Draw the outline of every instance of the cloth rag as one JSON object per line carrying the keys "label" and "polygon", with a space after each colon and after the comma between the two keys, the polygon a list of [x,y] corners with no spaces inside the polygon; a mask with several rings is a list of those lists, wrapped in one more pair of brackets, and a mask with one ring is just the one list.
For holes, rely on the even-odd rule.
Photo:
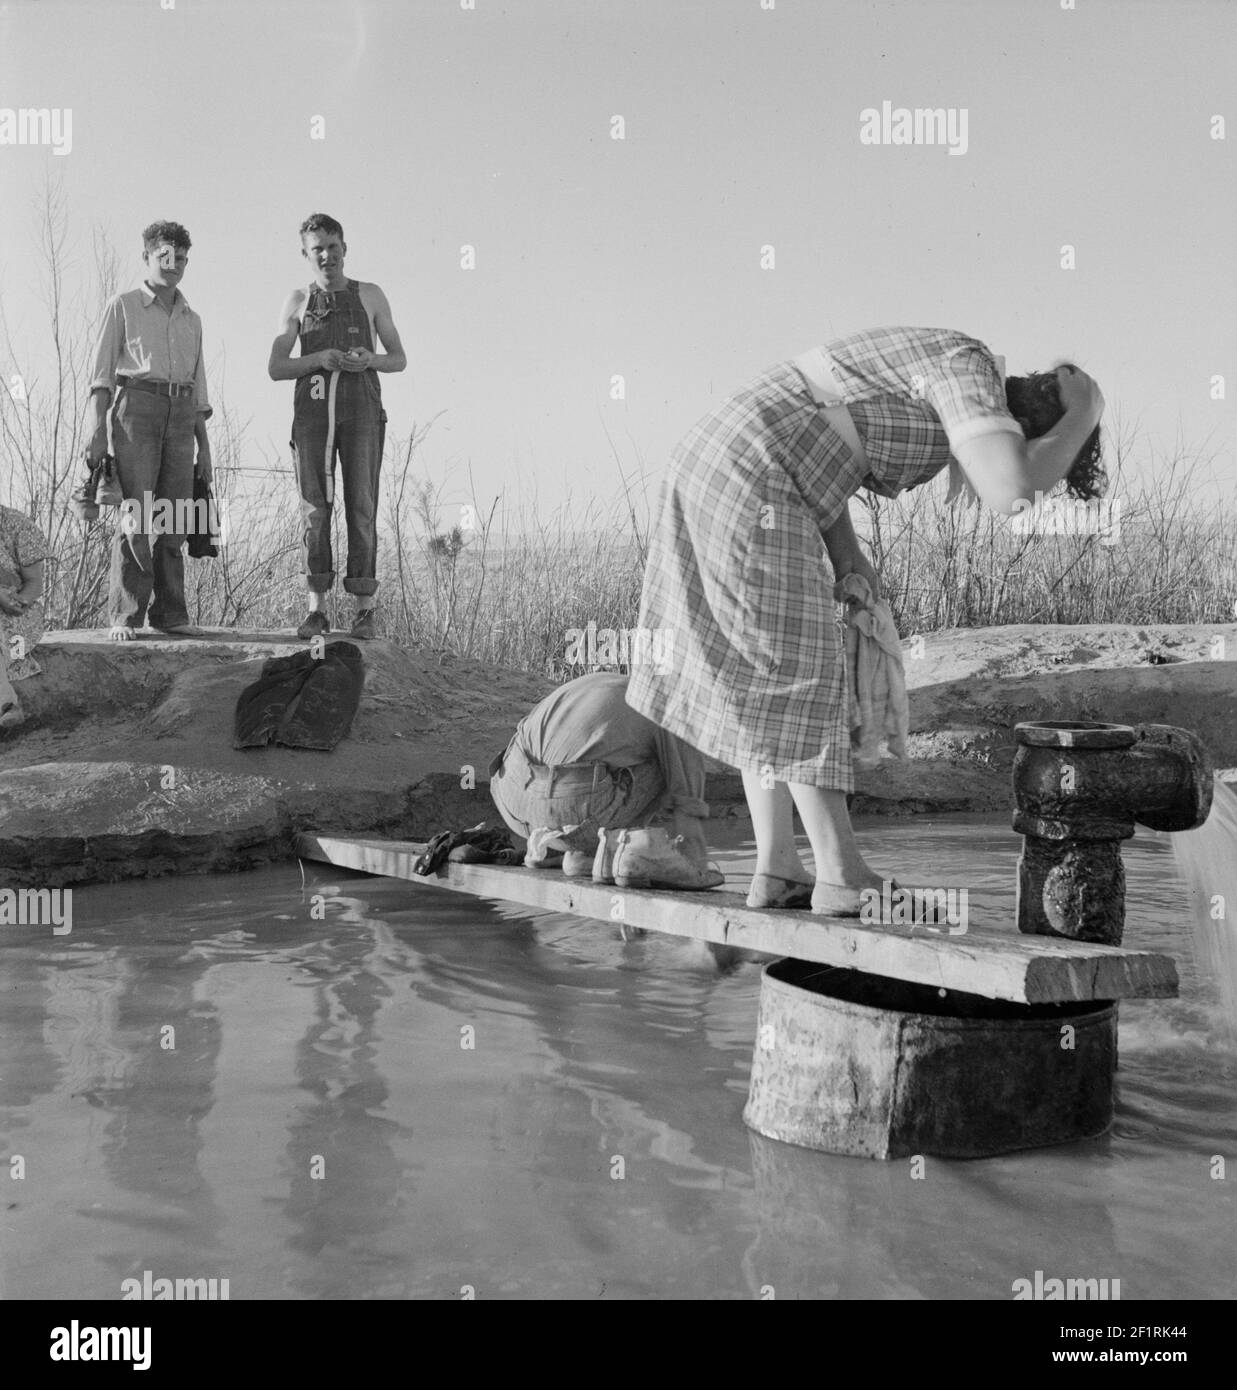
{"label": "cloth rag", "polygon": [[852,753],[860,766],[873,766],[881,760],[881,743],[886,741],[890,755],[905,759],[909,717],[901,644],[887,600],[874,601],[869,583],[862,575],[849,574],[835,585],[834,598],[845,605],[845,654],[850,711]]}
{"label": "cloth rag", "polygon": [[234,748],[265,747],[269,742],[290,747],[332,751],[350,730],[364,686],[364,662],[360,650],[352,643],[337,641],[326,644],[321,656],[316,656],[312,649],[267,661],[259,678],[240,693],[235,711]]}
{"label": "cloth rag", "polygon": [[[510,865],[518,862],[519,855],[506,828],[495,828],[485,821],[464,830],[444,831],[432,837],[413,864],[413,871],[420,877],[436,872],[450,857],[463,862],[486,862]],[[457,855],[452,852],[467,847],[472,851],[465,855]]]}

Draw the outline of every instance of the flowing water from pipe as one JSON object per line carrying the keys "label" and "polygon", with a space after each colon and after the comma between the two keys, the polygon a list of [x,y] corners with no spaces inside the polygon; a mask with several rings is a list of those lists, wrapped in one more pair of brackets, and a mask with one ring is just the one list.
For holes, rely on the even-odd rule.
{"label": "flowing water from pipe", "polygon": [[1207,821],[1200,829],[1170,835],[1177,868],[1186,888],[1195,958],[1200,975],[1213,980],[1223,1003],[1221,1026],[1231,1036],[1237,1034],[1237,786],[1216,779],[1212,810]]}

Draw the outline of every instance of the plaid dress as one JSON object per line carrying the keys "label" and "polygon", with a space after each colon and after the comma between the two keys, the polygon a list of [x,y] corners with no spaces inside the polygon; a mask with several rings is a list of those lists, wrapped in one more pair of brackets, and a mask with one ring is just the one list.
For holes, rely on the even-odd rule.
{"label": "plaid dress", "polygon": [[1022,432],[1006,407],[1003,382],[992,352],[977,340],[945,329],[885,328],[840,338],[824,344],[866,454],[866,469],[814,402],[807,382],[789,361],[766,370],[698,423],[676,447],[660,492],[644,576],[640,627],[668,635],[674,657],[670,662],[633,664],[627,700],[639,712],[728,766],[786,781],[850,791],[853,787],[843,642],[830,568],[821,533],[839,519],[860,487],[891,498],[946,469],[957,443],[994,431]]}

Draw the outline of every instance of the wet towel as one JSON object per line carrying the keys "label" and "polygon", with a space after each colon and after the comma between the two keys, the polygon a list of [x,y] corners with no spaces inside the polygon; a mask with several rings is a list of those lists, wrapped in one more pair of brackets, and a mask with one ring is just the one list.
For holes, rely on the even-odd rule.
{"label": "wet towel", "polygon": [[254,748],[271,744],[330,751],[347,735],[356,712],[364,683],[364,665],[360,649],[352,643],[337,641],[326,645],[321,656],[315,657],[312,649],[267,661],[258,680],[243,690],[236,706],[234,748]]}
{"label": "wet towel", "polygon": [[845,654],[849,697],[852,751],[857,764],[871,766],[881,761],[881,741],[887,741],[890,755],[905,758],[909,714],[900,640],[887,601],[873,602],[870,586],[863,576],[851,573],[835,585],[834,598],[845,605]]}

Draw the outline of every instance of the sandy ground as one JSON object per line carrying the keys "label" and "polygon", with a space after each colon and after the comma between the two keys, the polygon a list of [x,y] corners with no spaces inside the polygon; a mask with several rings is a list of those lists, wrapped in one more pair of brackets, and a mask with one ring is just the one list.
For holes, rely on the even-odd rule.
{"label": "sandy ground", "polygon": [[[235,700],[268,658],[304,649],[291,633],[208,630],[196,640],[146,636],[134,643],[111,644],[102,632],[50,633],[36,653],[44,672],[17,687],[30,720],[0,741],[0,874],[6,882],[44,885],[245,866],[288,856],[297,829],[415,837],[492,817],[486,770],[520,718],[551,687],[547,680],[502,668],[405,649],[383,640],[363,644],[367,685],[350,735],[331,753],[289,749],[234,750],[231,742]],[[859,775],[855,811],[886,814],[1008,809],[1014,722],[1066,718],[1172,723],[1197,731],[1223,769],[1237,764],[1237,624],[1214,627],[1008,627],[940,632],[903,642],[911,711],[910,757]],[[709,797],[721,814],[742,802],[737,776],[711,777]]]}

